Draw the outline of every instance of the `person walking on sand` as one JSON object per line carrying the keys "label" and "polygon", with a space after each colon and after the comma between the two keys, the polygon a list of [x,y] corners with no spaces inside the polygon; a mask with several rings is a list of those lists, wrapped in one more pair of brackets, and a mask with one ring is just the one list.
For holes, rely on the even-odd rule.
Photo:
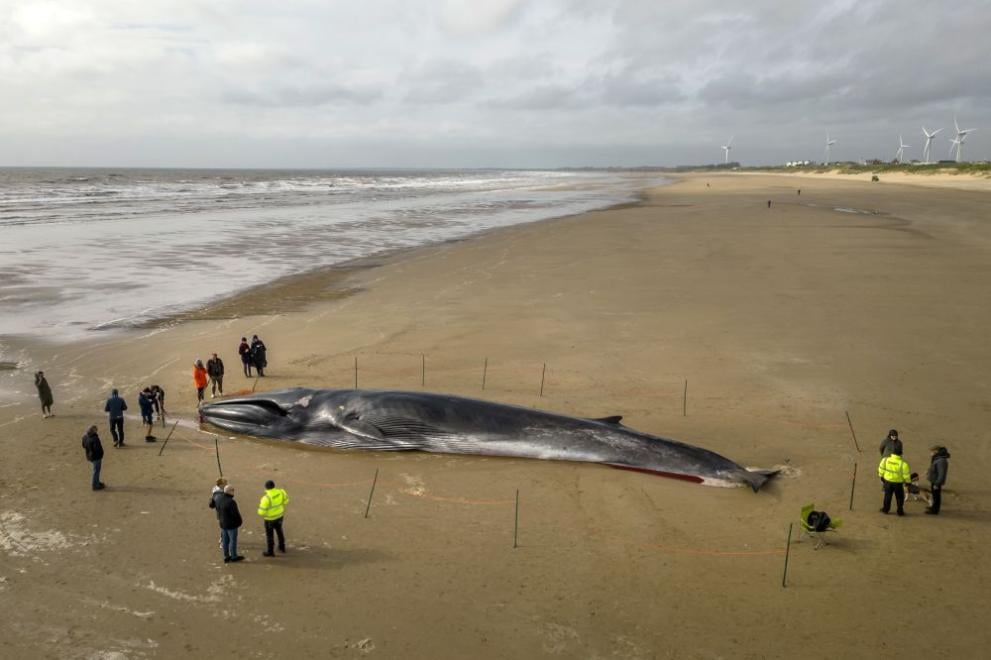
{"label": "person walking on sand", "polygon": [[125,400],[120,397],[117,389],[113,389],[110,398],[106,399],[105,410],[108,414],[111,435],[113,439],[114,447],[119,448],[124,446],[124,412],[128,409]]}
{"label": "person walking on sand", "polygon": [[889,514],[892,496],[894,496],[897,506],[897,516],[904,516],[904,505],[905,497],[904,484],[911,481],[911,471],[907,462],[902,459],[902,447],[896,446],[891,455],[881,458],[878,469],[878,475],[882,478],[885,487],[883,505],[880,511],[885,514]]}
{"label": "person walking on sand", "polygon": [[207,370],[204,366],[202,360],[197,359],[193,365],[192,374],[194,385],[197,391],[197,398],[199,404],[204,400],[204,391],[208,381],[208,375]]}
{"label": "person walking on sand", "polygon": [[941,505],[942,489],[946,481],[948,469],[948,461],[950,455],[946,447],[936,445],[930,448],[931,454],[931,462],[927,474],[927,479],[931,485],[931,503],[930,507],[926,509],[925,514],[938,515],[940,511]]}
{"label": "person walking on sand", "polygon": [[274,556],[274,536],[278,535],[278,548],[281,553],[286,553],[286,548],[283,527],[283,520],[286,506],[289,502],[289,497],[285,490],[276,488],[273,479],[265,482],[265,493],[261,498],[257,514],[263,518],[266,538],[267,551],[263,552],[263,556],[270,557]]}
{"label": "person walking on sand", "polygon": [[249,378],[252,376],[251,369],[251,352],[250,345],[245,337],[242,337],[238,350],[242,363],[244,375]]}
{"label": "person walking on sand", "polygon": [[237,503],[234,498],[234,487],[228,483],[220,496],[211,499],[211,506],[215,506],[221,531],[221,547],[225,563],[238,562],[244,560],[243,556],[237,554],[237,548],[238,530],[243,522]]}
{"label": "person walking on sand", "polygon": [[92,465],[92,471],[91,488],[95,491],[104,489],[106,486],[100,479],[104,451],[98,433],[97,426],[92,425],[82,439],[82,446],[85,452],[86,458]]}
{"label": "person walking on sand", "polygon": [[51,388],[47,380],[44,375],[43,371],[38,371],[35,375],[35,383],[38,393],[44,418],[54,416],[51,409],[54,402]]}
{"label": "person walking on sand", "polygon": [[154,407],[154,396],[148,386],[138,394],[138,402],[143,424],[146,430],[145,441],[150,442],[156,441],[156,437],[152,434],[152,430],[154,421],[153,417]]}
{"label": "person walking on sand", "polygon": [[257,335],[253,335],[250,347],[251,360],[257,371],[259,377],[264,377],[264,368],[267,367],[267,349],[263,341]]}

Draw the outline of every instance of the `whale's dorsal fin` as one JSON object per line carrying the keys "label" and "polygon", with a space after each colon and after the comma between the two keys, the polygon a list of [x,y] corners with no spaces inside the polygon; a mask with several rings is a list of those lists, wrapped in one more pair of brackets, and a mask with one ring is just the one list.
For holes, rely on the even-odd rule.
{"label": "whale's dorsal fin", "polygon": [[614,416],[610,416],[599,418],[590,418],[590,421],[598,422],[602,423],[615,425],[619,425],[623,417],[620,415],[616,415]]}

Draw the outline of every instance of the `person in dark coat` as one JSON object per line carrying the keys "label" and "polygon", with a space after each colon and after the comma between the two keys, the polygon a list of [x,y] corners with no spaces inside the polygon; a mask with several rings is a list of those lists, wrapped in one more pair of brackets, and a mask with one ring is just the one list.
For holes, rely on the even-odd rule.
{"label": "person in dark coat", "polygon": [[156,437],[152,435],[154,407],[154,396],[149,387],[139,392],[138,401],[143,423],[146,428],[145,442],[156,442]]}
{"label": "person in dark coat", "polygon": [[165,394],[164,389],[157,385],[153,385],[149,388],[153,396],[152,400],[154,409],[157,414],[159,419],[164,419],[166,412],[164,401],[165,399]]}
{"label": "person in dark coat", "polygon": [[217,354],[213,353],[211,358],[206,362],[207,373],[210,378],[212,394],[211,398],[215,398],[218,392],[223,397],[223,379],[225,370],[223,361],[219,358]]}
{"label": "person in dark coat", "polygon": [[264,377],[264,368],[267,367],[267,349],[263,341],[257,335],[253,335],[250,347],[252,364],[256,367],[259,377]]}
{"label": "person in dark coat", "polygon": [[104,451],[98,433],[96,425],[90,427],[82,439],[82,444],[87,460],[91,462],[92,466],[92,475],[91,486],[94,491],[105,489],[105,484],[100,480],[100,476]]}
{"label": "person in dark coat", "polygon": [[105,410],[108,414],[110,429],[114,443],[114,447],[124,447],[124,413],[127,409],[127,403],[120,397],[117,389],[113,389],[110,398],[106,401]]}
{"label": "person in dark coat", "polygon": [[931,462],[927,474],[927,479],[931,485],[931,497],[932,501],[930,506],[924,513],[934,515],[939,515],[941,504],[941,492],[946,480],[948,469],[948,460],[950,457],[948,450],[942,446],[933,446],[931,449]]}
{"label": "person in dark coat", "polygon": [[246,337],[242,337],[238,350],[242,363],[244,374],[245,376],[250,378],[252,375],[251,370],[252,366],[251,361],[251,348]]}
{"label": "person in dark coat", "polygon": [[891,429],[881,443],[879,448],[881,457],[883,458],[889,456],[894,453],[895,446],[902,447],[902,443],[899,439],[899,435],[897,429]]}
{"label": "person in dark coat", "polygon": [[35,375],[35,384],[37,388],[43,414],[45,418],[53,416],[51,408],[54,402],[51,388],[42,371],[38,371]]}
{"label": "person in dark coat", "polygon": [[228,483],[221,494],[215,493],[211,499],[210,506],[216,509],[221,532],[221,544],[225,563],[238,562],[245,558],[237,554],[237,544],[238,530],[243,522],[236,502],[234,498],[234,487]]}

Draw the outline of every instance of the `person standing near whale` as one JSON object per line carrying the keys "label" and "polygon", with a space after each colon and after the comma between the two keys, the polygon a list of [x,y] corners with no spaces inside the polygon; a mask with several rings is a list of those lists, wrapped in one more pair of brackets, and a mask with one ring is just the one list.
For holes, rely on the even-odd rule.
{"label": "person standing near whale", "polygon": [[109,424],[114,447],[119,448],[124,446],[124,413],[128,408],[125,400],[120,397],[117,389],[113,389],[110,396],[105,403],[105,410],[108,414]]}
{"label": "person standing near whale", "polygon": [[289,500],[288,494],[284,489],[276,488],[273,479],[265,482],[265,493],[261,498],[257,512],[263,519],[266,538],[266,550],[262,556],[270,557],[274,556],[274,536],[278,535],[278,548],[281,553],[286,553],[286,547],[283,526],[284,513]]}

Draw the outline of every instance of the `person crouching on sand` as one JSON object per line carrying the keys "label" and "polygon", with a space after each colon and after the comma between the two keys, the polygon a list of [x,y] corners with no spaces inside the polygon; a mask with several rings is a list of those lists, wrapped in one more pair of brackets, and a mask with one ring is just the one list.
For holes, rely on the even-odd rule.
{"label": "person crouching on sand", "polygon": [[194,385],[197,391],[197,399],[200,404],[204,399],[204,391],[208,381],[208,373],[201,359],[197,359],[194,364],[192,373]]}
{"label": "person crouching on sand", "polygon": [[38,371],[35,375],[35,384],[38,392],[44,419],[54,415],[50,409],[54,402],[52,392],[49,384],[42,371]]}
{"label": "person crouching on sand", "polygon": [[138,394],[138,402],[143,424],[146,431],[145,442],[153,442],[157,439],[152,435],[154,404],[154,396],[150,389],[147,387]]}

